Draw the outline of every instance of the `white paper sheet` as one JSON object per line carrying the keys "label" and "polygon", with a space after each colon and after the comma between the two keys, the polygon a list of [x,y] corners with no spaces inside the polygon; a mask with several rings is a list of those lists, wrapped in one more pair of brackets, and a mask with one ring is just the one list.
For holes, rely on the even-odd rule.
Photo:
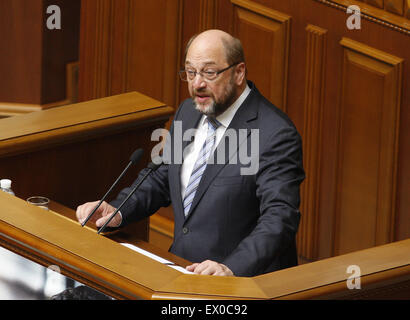
{"label": "white paper sheet", "polygon": [[176,265],[172,262],[156,255],[151,253],[152,252],[147,251],[136,246],[128,243],[122,243],[120,244],[128,248],[146,256],[152,259],[168,266],[180,272],[187,274],[195,274],[191,272],[180,266]]}

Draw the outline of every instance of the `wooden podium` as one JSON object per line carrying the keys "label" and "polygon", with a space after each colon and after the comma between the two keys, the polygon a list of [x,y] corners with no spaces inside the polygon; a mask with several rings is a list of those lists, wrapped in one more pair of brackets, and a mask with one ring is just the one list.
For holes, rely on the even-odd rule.
{"label": "wooden podium", "polygon": [[[35,207],[18,198],[0,192],[0,245],[18,254],[47,267],[57,265],[63,274],[118,299],[338,299],[383,298],[410,299],[410,240],[402,241],[267,274],[251,278],[206,276],[184,274],[150,258],[126,248],[119,243],[126,241],[120,231],[107,236],[97,234],[95,229],[88,227],[82,228],[79,223],[66,217],[75,213],[69,209],[64,209],[65,215]],[[131,240],[133,243],[181,266],[185,266],[188,262],[167,252],[157,249],[142,241]],[[349,275],[346,270],[349,265],[358,265],[361,270],[361,288],[349,290],[346,285]],[[61,210],[63,206],[53,205]]]}
{"label": "wooden podium", "polygon": [[[85,202],[98,199],[102,196],[128,161],[129,157],[136,148],[142,147],[146,150],[143,161],[120,184],[113,194],[134,180],[138,171],[148,162],[153,144],[149,139],[153,129],[163,127],[173,113],[173,109],[160,102],[135,92],[33,113],[0,120],[0,177],[13,179],[13,188],[18,198],[0,191],[0,245],[43,266],[57,265],[64,275],[118,299],[377,299],[410,299],[410,239],[323,260],[251,278],[202,276],[185,274],[123,246],[118,242],[131,242],[183,267],[189,262],[148,244],[148,222],[144,221],[112,234],[98,235],[94,228],[87,227],[83,228],[72,219],[76,206]],[[54,200],[50,212],[30,205],[23,200],[34,195],[42,195]],[[360,267],[360,289],[349,289],[347,284],[351,275],[346,269],[353,265]]]}

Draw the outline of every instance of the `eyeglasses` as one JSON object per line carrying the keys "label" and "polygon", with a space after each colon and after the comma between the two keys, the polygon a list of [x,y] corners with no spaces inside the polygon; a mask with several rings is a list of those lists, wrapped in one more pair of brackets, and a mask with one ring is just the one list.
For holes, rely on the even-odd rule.
{"label": "eyeglasses", "polygon": [[237,62],[221,70],[217,71],[212,70],[206,71],[199,71],[199,72],[192,70],[183,70],[179,71],[179,73],[181,80],[186,81],[190,81],[194,80],[197,74],[198,74],[203,78],[208,81],[212,81],[216,79],[218,75],[222,73],[236,65],[237,65],[241,62]]}

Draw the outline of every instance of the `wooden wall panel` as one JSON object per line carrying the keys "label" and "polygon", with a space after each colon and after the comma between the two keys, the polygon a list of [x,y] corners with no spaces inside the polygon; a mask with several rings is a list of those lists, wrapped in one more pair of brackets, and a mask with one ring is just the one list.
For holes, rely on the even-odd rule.
{"label": "wooden wall panel", "polygon": [[83,2],[81,17],[82,26],[80,52],[80,101],[88,100],[136,90],[157,99],[165,102],[171,106],[176,106],[178,70],[181,4],[181,0],[143,2],[136,0],[110,0],[104,1],[88,0]]}
{"label": "wooden wall panel", "polygon": [[39,1],[29,1],[19,0],[13,1],[13,5],[7,0],[0,0],[0,14],[1,50],[0,69],[2,76],[0,88],[0,101],[5,102],[12,102],[41,104],[41,78],[42,48],[42,40],[41,36],[42,30],[41,20],[42,14],[42,3]]}
{"label": "wooden wall panel", "polygon": [[200,15],[199,26],[200,30],[203,30],[212,29],[215,27],[217,19],[218,19],[217,0],[199,0],[200,4]]}
{"label": "wooden wall panel", "polygon": [[404,14],[405,18],[410,19],[410,0],[405,0],[404,10]]}
{"label": "wooden wall panel", "polygon": [[[71,95],[73,94],[67,90],[67,76],[74,70],[67,69],[68,64],[77,63],[79,58],[79,41],[81,0],[72,0],[68,1],[62,0],[43,0],[43,18],[40,22],[43,27],[43,45],[42,68],[43,79],[42,82],[42,104],[48,104],[69,100],[59,105],[68,104],[76,102]],[[57,30],[56,29],[50,30],[46,27],[47,18],[51,15],[46,13],[47,8],[52,5],[58,5],[61,11],[61,29]],[[78,87],[78,79],[74,84]]]}
{"label": "wooden wall panel", "polygon": [[386,10],[393,13],[400,15],[403,15],[404,11],[404,4],[405,0],[385,0],[385,4],[384,5]]}
{"label": "wooden wall panel", "polygon": [[233,33],[236,37],[240,38],[244,48],[248,72],[248,77],[258,83],[258,89],[279,108],[286,111],[286,105],[287,89],[289,48],[290,24],[291,17],[281,12],[262,6],[251,1],[235,0],[231,0],[236,8]]}
{"label": "wooden wall panel", "polygon": [[340,119],[337,188],[338,192],[335,212],[337,216],[335,230],[334,254],[341,254],[387,243],[393,241],[394,219],[398,141],[399,117],[402,83],[402,59],[390,55],[350,39],[345,38],[340,42],[344,48],[342,86],[340,112]]}
{"label": "wooden wall panel", "polygon": [[[0,113],[6,116],[34,111],[75,102],[75,87],[69,87],[73,84],[76,85],[76,81],[69,83],[70,79],[75,80],[75,67],[74,63],[78,61],[79,36],[80,22],[79,18],[80,8],[80,0],[65,1],[61,0],[0,0],[0,72],[1,76],[0,83]],[[61,12],[61,29],[49,30],[46,26],[47,18],[51,15],[46,13],[48,5],[59,5]]]}
{"label": "wooden wall panel", "polygon": [[310,260],[317,259],[319,246],[318,241],[319,207],[319,196],[322,190],[320,187],[320,166],[322,147],[322,138],[323,131],[322,127],[324,102],[325,84],[326,50],[326,39],[328,31],[313,25],[306,26],[307,45],[306,52],[306,68],[304,112],[303,141],[303,150],[311,150],[305,154],[304,162],[304,166],[306,174],[306,179],[301,189],[302,199],[301,210],[304,214],[300,224],[300,231],[298,234],[297,242],[299,247],[299,255]]}

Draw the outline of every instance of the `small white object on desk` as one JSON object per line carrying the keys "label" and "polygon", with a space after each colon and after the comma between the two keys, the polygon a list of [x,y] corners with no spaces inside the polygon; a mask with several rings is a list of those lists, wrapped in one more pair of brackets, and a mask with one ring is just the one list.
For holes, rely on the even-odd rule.
{"label": "small white object on desk", "polygon": [[120,244],[128,248],[146,256],[152,259],[168,266],[180,272],[187,274],[195,274],[192,272],[188,271],[184,268],[180,266],[176,265],[172,262],[156,255],[149,252],[134,245],[127,243],[122,243]]}

